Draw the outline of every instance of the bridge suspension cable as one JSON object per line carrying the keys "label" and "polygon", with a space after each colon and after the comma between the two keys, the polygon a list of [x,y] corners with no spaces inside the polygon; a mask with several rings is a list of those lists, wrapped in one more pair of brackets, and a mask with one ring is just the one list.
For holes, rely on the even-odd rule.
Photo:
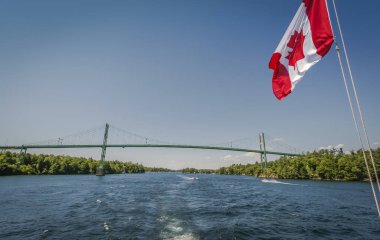
{"label": "bridge suspension cable", "polygon": [[213,146],[217,146],[234,147],[244,147],[249,148],[255,146],[256,142],[257,142],[256,138],[250,137],[243,137],[245,138],[241,138],[228,141],[212,144],[208,144],[208,145]]}
{"label": "bridge suspension cable", "polygon": [[294,153],[299,153],[304,152],[298,148],[291,145],[287,143],[286,142],[283,138],[273,137],[270,135],[266,133],[266,139],[267,149],[270,150],[274,150],[274,148],[277,152],[277,150],[286,151]]}
{"label": "bridge suspension cable", "polygon": [[104,130],[104,125],[101,125],[90,129],[67,135],[48,139],[36,142],[32,142],[24,145],[41,145],[70,144],[78,144],[89,143],[94,144],[101,143],[102,141],[102,134]]}
{"label": "bridge suspension cable", "polygon": [[136,143],[145,144],[176,144],[174,143],[160,140],[149,137],[144,136],[128,131],[112,125],[110,125],[109,132],[110,130],[109,143],[115,143],[113,144],[120,143],[133,143],[138,144]]}

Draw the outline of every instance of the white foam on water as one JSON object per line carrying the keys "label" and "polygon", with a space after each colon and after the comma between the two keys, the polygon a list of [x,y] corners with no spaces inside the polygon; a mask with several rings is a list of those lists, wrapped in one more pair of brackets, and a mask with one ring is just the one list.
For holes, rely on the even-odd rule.
{"label": "white foam on water", "polygon": [[172,232],[176,232],[177,233],[183,231],[183,228],[180,226],[172,225],[167,226],[167,228]]}
{"label": "white foam on water", "polygon": [[193,176],[194,177],[181,176],[182,179],[189,180],[197,180],[200,178]]}
{"label": "white foam on water", "polygon": [[157,219],[159,222],[163,222],[168,220],[168,216],[162,215],[164,216],[161,216]]}
{"label": "white foam on water", "polygon": [[164,232],[161,232],[160,237],[160,238],[164,239],[179,240],[195,240],[199,239],[199,238],[195,236],[191,233],[186,233],[179,235],[175,235],[168,233]]}
{"label": "white foam on water", "polygon": [[181,219],[173,218],[169,217],[165,215],[161,216],[157,219],[157,220],[166,224],[160,234],[160,238],[164,239],[189,240],[198,239],[191,231],[190,229],[185,229],[182,225],[183,221],[179,220]]}
{"label": "white foam on water", "polygon": [[104,228],[107,232],[109,230],[109,226],[105,221],[104,223]]}
{"label": "white foam on water", "polygon": [[178,236],[175,238],[173,239],[180,240],[190,240],[199,239],[196,237],[191,233],[187,233],[185,234],[184,234],[180,236]]}
{"label": "white foam on water", "polygon": [[196,176],[190,176],[176,175],[179,177],[186,180],[197,180],[200,179]]}
{"label": "white foam on water", "polygon": [[43,233],[46,233],[50,230],[44,230]]}
{"label": "white foam on water", "polygon": [[278,184],[291,185],[298,185],[298,186],[301,184],[294,184],[280,181],[273,179],[262,179],[261,182],[266,183]]}
{"label": "white foam on water", "polygon": [[100,200],[98,199],[95,201],[99,204],[103,201]]}

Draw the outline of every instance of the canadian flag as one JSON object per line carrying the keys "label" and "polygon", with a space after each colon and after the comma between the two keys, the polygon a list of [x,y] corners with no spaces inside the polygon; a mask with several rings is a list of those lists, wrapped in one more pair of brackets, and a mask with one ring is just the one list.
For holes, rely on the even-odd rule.
{"label": "canadian flag", "polygon": [[275,95],[280,101],[293,91],[294,87],[301,79],[309,68],[311,67],[327,54],[334,40],[326,2],[325,0],[303,0],[297,12],[286,31],[274,53],[269,63],[269,68],[274,70],[272,81],[272,88]]}

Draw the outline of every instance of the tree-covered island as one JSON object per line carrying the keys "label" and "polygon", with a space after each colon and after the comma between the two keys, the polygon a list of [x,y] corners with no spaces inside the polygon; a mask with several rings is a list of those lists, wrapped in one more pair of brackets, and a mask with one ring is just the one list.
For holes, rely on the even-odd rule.
{"label": "tree-covered island", "polygon": [[[228,167],[222,167],[216,170],[208,169],[204,169],[186,168],[181,170],[182,173],[203,173],[208,174],[212,173],[230,175],[243,175],[270,178],[289,179],[309,179],[332,180],[361,181],[369,179],[361,150],[348,153],[344,153],[339,150],[333,149],[331,150],[323,150],[311,152],[297,157],[281,157],[277,160],[268,162],[266,167],[259,163],[249,164],[244,165],[240,164],[235,164]],[[91,158],[87,158],[66,156],[59,156],[40,154],[23,154],[8,152],[0,153],[0,175],[33,175],[76,174],[95,174],[96,168],[100,162]],[[106,174],[123,173],[166,172],[171,172],[175,171],[165,168],[145,167],[140,164],[130,162],[114,161],[106,161],[103,166],[105,170]],[[380,171],[380,147],[373,151],[376,169]],[[372,164],[369,159],[369,165],[373,174]]]}
{"label": "tree-covered island", "polygon": [[[40,154],[23,154],[7,152],[3,153],[0,153],[0,175],[39,175],[72,174],[95,174],[97,166],[99,166],[100,161],[88,158],[65,156],[59,156]],[[130,162],[112,161],[105,161],[103,167],[106,174],[123,173],[144,173],[145,171],[144,167],[140,164]]]}
{"label": "tree-covered island", "polygon": [[[269,178],[290,179],[306,179],[335,180],[360,181],[368,179],[368,176],[365,164],[361,150],[356,152],[344,153],[339,150],[333,149],[331,150],[324,150],[316,151],[295,157],[281,157],[277,160],[268,162],[266,167],[264,167],[259,163],[243,165],[239,164],[221,168],[215,171],[220,174],[246,175]],[[380,148],[373,150],[373,156],[375,160],[375,166],[377,170],[380,170]],[[370,160],[368,160],[371,171],[373,174],[373,169]]]}

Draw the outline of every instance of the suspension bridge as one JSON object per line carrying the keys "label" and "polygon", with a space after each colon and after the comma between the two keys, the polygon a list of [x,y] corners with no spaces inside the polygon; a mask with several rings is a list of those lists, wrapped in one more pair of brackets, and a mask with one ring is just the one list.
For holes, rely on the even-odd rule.
{"label": "suspension bridge", "polygon": [[[279,143],[278,139],[273,139],[268,142],[279,144],[291,151],[275,151],[267,148],[264,133],[259,133],[259,149],[254,149],[250,147],[243,147],[240,143],[251,142],[251,138],[245,138],[217,144],[202,145],[198,145],[171,143],[138,135],[110,125],[108,123],[104,126],[99,127],[75,134],[64,137],[55,138],[35,143],[18,145],[8,145],[0,146],[0,150],[20,150],[20,154],[26,154],[28,149],[60,149],[97,148],[102,150],[101,154],[100,163],[97,171],[97,175],[104,175],[103,166],[106,156],[106,152],[107,148],[166,148],[189,149],[194,149],[213,150],[238,152],[255,153],[260,154],[260,160],[262,164],[266,165],[267,161],[267,155],[294,156],[299,156],[297,149],[284,143]],[[96,139],[99,139],[99,130],[104,130],[102,140],[102,142],[96,142]],[[111,129],[112,135],[109,134]],[[80,138],[82,142],[78,141]]]}

